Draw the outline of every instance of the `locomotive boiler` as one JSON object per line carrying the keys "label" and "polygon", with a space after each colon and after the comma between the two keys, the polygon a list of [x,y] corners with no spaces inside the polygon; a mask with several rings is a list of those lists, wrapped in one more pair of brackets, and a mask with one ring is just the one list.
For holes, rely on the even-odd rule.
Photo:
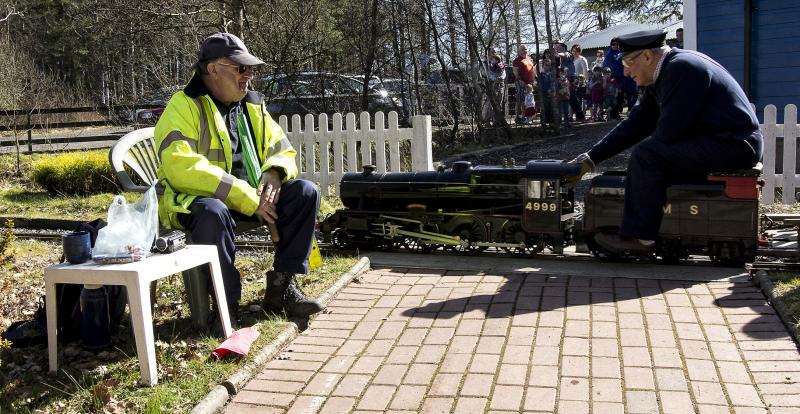
{"label": "locomotive boiler", "polygon": [[548,246],[561,253],[565,244],[573,241],[575,230],[574,191],[564,184],[564,179],[579,173],[579,166],[550,160],[529,161],[525,166],[473,166],[467,161],[455,162],[451,168],[434,171],[399,173],[376,173],[374,167],[368,165],[362,173],[345,173],[340,184],[340,196],[345,208],[335,213],[320,225],[322,232],[333,245],[341,248],[364,246],[388,248],[398,246],[425,252],[440,247],[473,255],[491,246],[515,253],[539,251]]}

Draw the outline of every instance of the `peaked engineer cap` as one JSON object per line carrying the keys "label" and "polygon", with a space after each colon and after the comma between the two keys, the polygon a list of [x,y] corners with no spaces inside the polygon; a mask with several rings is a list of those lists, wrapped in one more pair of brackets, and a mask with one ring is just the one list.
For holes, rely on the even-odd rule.
{"label": "peaked engineer cap", "polygon": [[229,59],[238,64],[251,66],[265,64],[262,60],[249,53],[247,48],[241,39],[234,35],[229,33],[216,33],[207,37],[202,43],[197,53],[198,62],[193,67],[198,68],[202,62],[224,57]]}
{"label": "peaked engineer cap", "polygon": [[618,38],[620,53],[618,59],[621,59],[624,55],[638,50],[658,48],[664,45],[667,33],[661,30],[646,30],[635,32],[620,36]]}

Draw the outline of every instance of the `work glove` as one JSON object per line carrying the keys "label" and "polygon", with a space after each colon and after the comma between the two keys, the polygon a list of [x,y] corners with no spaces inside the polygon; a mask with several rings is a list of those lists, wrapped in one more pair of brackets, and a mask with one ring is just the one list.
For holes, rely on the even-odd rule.
{"label": "work glove", "polygon": [[581,180],[583,176],[589,172],[593,171],[595,166],[593,162],[587,153],[583,153],[578,156],[572,160],[567,162],[573,164],[580,164],[581,168],[578,175],[570,176],[564,178],[564,183],[568,185],[572,186]]}

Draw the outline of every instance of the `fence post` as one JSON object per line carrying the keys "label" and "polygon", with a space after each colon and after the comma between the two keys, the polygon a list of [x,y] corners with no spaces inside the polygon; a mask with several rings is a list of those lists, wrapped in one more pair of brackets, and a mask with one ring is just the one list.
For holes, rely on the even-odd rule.
{"label": "fence post", "polygon": [[764,163],[762,175],[764,177],[765,183],[762,192],[762,202],[767,205],[774,203],[775,188],[777,184],[778,178],[776,175],[776,133],[777,126],[776,107],[773,105],[767,105],[764,109],[764,123],[762,126],[762,130],[764,142],[764,155],[763,157]]}
{"label": "fence post", "polygon": [[334,168],[334,176],[333,180],[336,185],[336,194],[340,194],[339,184],[344,173],[344,154],[343,147],[344,145],[342,128],[343,122],[342,113],[335,113],[333,116],[333,136],[332,140],[333,144]]}
{"label": "fence post", "polygon": [[431,115],[417,115],[412,118],[413,139],[412,142],[412,171],[433,171],[432,154],[432,136]]}
{"label": "fence post", "polygon": [[26,116],[26,120],[27,138],[28,152],[33,152],[32,149],[32,131],[31,120],[31,116],[30,112],[27,112]]}
{"label": "fence post", "polygon": [[[383,173],[387,172],[386,150],[385,127],[385,114],[381,111],[379,111],[374,114],[374,126],[375,156],[375,165],[376,163],[378,173]],[[391,171],[390,167],[388,171]]]}
{"label": "fence post", "polygon": [[345,129],[344,138],[346,145],[347,163],[346,172],[356,172],[360,170],[357,151],[357,142],[358,138],[356,134],[356,122],[354,113],[350,112],[345,114]]}
{"label": "fence post", "polygon": [[330,168],[329,149],[329,145],[331,134],[328,130],[329,124],[327,114],[321,112],[318,116],[318,138],[316,139],[319,149],[319,169],[318,171],[319,177],[318,181],[321,189],[322,195],[326,196],[330,195],[331,173]]}
{"label": "fence post", "polygon": [[796,144],[797,138],[797,108],[794,104],[789,104],[784,107],[783,160],[783,164],[782,175],[783,179],[782,202],[785,204],[792,204],[796,202],[796,197],[795,192],[797,180],[796,168],[797,148]]}
{"label": "fence post", "polygon": [[305,156],[304,162],[305,179],[313,181],[317,181],[315,166],[315,138],[314,134],[315,124],[315,116],[312,114],[306,114],[304,118],[304,128],[302,134],[302,151]]}
{"label": "fence post", "polygon": [[361,149],[361,165],[374,165],[375,163],[372,157],[372,147],[375,140],[370,125],[370,114],[363,110],[359,115],[359,128],[356,132],[356,136],[359,137],[361,144],[360,151]]}
{"label": "fence post", "polygon": [[400,172],[401,170],[400,150],[399,127],[399,121],[397,112],[391,110],[388,115],[388,127],[387,132],[389,143],[389,152],[390,156],[389,161],[389,169],[393,172]]}

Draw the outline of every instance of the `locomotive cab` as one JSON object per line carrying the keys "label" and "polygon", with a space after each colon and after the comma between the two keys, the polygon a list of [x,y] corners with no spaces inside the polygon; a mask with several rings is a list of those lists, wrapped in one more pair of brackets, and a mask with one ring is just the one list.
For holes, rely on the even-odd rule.
{"label": "locomotive cab", "polygon": [[572,186],[564,185],[564,178],[580,174],[580,165],[553,160],[536,160],[528,162],[526,167],[525,188],[523,200],[522,227],[524,231],[530,233],[547,235],[555,252],[559,253],[563,252],[564,241],[572,241],[574,237],[574,193]]}

